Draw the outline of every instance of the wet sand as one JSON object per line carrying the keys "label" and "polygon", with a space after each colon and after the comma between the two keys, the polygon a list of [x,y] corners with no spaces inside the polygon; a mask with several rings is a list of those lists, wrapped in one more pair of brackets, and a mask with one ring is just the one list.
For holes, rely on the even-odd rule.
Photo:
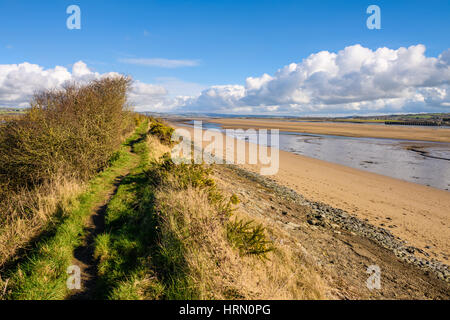
{"label": "wet sand", "polygon": [[[270,177],[280,184],[290,187],[310,200],[323,202],[351,213],[362,219],[366,219],[371,223],[385,228],[411,245],[420,248],[430,255],[428,258],[435,258],[448,264],[450,256],[450,197],[449,192],[356,169],[283,151],[280,151],[280,168],[277,174]],[[241,165],[247,169],[259,173],[262,165]],[[192,128],[181,127],[192,132]],[[176,128],[177,124],[171,123]]]}
{"label": "wet sand", "polygon": [[[281,184],[287,185],[306,197],[315,201],[320,201],[354,214],[360,218],[366,219],[373,224],[390,230],[395,235],[444,262],[448,263],[450,255],[450,197],[449,192],[376,174],[294,154],[288,152],[280,151],[280,170],[273,178]],[[252,169],[250,165],[245,167]]]}
{"label": "wet sand", "polygon": [[280,129],[281,131],[300,132],[318,134],[324,134],[340,136],[357,137],[362,137],[383,138],[424,141],[445,142],[450,142],[450,129],[446,128],[432,127],[427,127],[391,126],[368,124],[335,123],[317,122],[300,122],[264,119],[241,119],[219,118],[217,119],[201,119],[203,120],[221,124],[224,129],[246,129],[250,128],[259,129]]}

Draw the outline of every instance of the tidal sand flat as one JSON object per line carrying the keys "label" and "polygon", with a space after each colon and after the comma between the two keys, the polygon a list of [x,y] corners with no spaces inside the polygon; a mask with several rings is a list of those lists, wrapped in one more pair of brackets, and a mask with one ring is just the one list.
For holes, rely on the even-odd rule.
{"label": "tidal sand flat", "polygon": [[422,141],[426,141],[445,142],[450,143],[450,128],[428,127],[387,126],[382,125],[366,124],[337,123],[319,122],[300,122],[265,119],[251,119],[219,118],[211,121],[221,124],[223,128],[237,128],[241,129],[252,128],[278,129],[282,131],[309,133],[353,137],[364,137],[411,140]]}

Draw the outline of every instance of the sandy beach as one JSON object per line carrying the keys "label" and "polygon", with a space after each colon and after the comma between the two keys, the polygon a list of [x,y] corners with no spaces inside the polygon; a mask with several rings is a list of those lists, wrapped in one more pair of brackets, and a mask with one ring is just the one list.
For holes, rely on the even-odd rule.
{"label": "sandy beach", "polygon": [[265,119],[241,119],[219,118],[217,119],[204,119],[202,120],[221,124],[223,128],[238,129],[246,129],[251,128],[260,129],[279,129],[283,131],[299,132],[354,137],[360,137],[383,138],[411,140],[423,141],[450,142],[450,129],[444,128],[428,127],[391,126],[368,124],[338,123],[314,122],[301,122],[285,121]]}
{"label": "sandy beach", "polygon": [[[450,196],[449,192],[364,171],[283,151],[280,151],[280,168],[277,174],[270,177],[280,184],[290,187],[300,194],[313,201],[319,201],[344,210],[375,225],[388,229],[396,236],[406,241],[411,245],[421,249],[432,258],[437,259],[445,263],[449,263],[450,251]],[[403,135],[408,135],[410,139],[425,139],[431,141],[447,141],[450,137],[450,130],[443,130],[437,135],[434,129],[420,128],[412,132],[411,128],[396,128],[380,129],[383,137],[398,138]],[[344,129],[352,131],[354,135],[359,134],[363,135],[371,131],[371,127],[375,127],[379,130],[379,126],[317,123],[310,125],[311,130],[317,130],[321,133],[336,134]],[[250,120],[226,119],[217,123],[225,123],[224,127],[258,127],[265,126],[269,128],[278,127],[290,131],[289,124],[278,124],[268,121],[259,121],[254,123]],[[247,169],[259,173],[261,165],[241,165]],[[171,123],[175,127],[180,127],[175,123]],[[191,128],[182,127],[191,131]],[[296,123],[296,126],[304,125]],[[392,132],[394,136],[388,136]]]}

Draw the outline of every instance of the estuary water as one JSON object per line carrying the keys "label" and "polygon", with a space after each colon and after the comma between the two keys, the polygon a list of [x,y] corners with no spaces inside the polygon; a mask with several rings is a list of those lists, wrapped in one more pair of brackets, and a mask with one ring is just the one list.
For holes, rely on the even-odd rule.
{"label": "estuary water", "polygon": [[[371,138],[359,138],[291,132],[280,132],[279,139],[279,146],[281,150],[347,166],[403,180],[450,191],[450,143],[444,143],[402,140]],[[223,131],[220,125],[212,122],[203,122],[203,129],[209,129],[213,128]],[[238,139],[249,139],[243,134],[232,134]]]}

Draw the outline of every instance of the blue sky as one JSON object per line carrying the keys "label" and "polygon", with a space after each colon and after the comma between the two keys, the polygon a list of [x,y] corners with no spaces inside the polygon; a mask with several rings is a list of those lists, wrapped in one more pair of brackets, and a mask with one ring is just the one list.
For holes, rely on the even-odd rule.
{"label": "blue sky", "polygon": [[[337,52],[355,44],[373,50],[383,47],[394,49],[420,44],[426,45],[426,57],[437,57],[450,47],[450,1],[270,1],[172,1],[105,1],[101,0],[77,1],[48,0],[44,1],[0,0],[0,64],[17,64],[25,62],[41,66],[45,69],[59,65],[70,69],[74,63],[81,60],[92,70],[101,74],[112,71],[131,75],[135,79],[146,83],[167,85],[170,94],[197,94],[202,90],[214,85],[236,84],[244,85],[247,77],[259,77],[266,73],[272,75],[279,69],[293,62],[298,63],[312,54],[322,51]],[[67,30],[66,25],[66,7],[76,3],[81,9],[82,30]],[[366,26],[366,9],[371,3],[381,7],[382,30],[369,30]],[[129,63],[154,58],[186,61],[193,65],[171,68]]]}

